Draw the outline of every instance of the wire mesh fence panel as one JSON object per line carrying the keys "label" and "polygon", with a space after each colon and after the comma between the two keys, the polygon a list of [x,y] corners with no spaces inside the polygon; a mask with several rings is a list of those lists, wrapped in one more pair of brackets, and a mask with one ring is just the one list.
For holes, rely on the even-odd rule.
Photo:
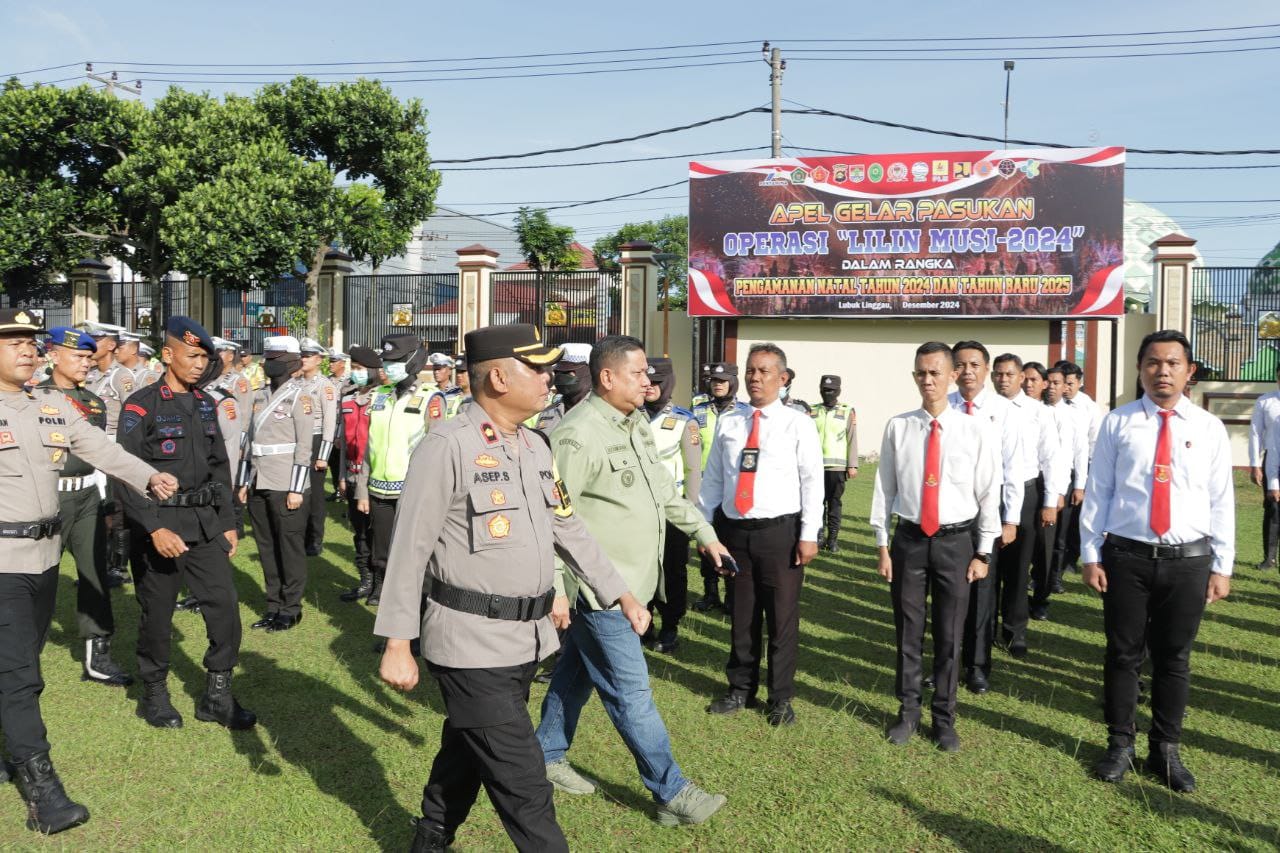
{"label": "wire mesh fence panel", "polygon": [[345,276],[344,301],[344,340],[346,346],[360,344],[376,348],[384,336],[396,334],[412,334],[426,342],[429,349],[454,353],[457,348],[458,304],[458,276],[455,272],[434,274],[371,275]]}
{"label": "wire mesh fence panel", "polygon": [[557,272],[516,271],[494,272],[490,280],[490,320],[492,324],[529,323],[538,327],[544,341],[554,345],[570,342],[592,343],[607,335],[621,333],[621,274],[587,270]]}
{"label": "wire mesh fence panel", "polygon": [[262,353],[262,338],[287,334],[301,337],[306,335],[305,311],[306,301],[306,279],[289,276],[266,285],[242,290],[218,289],[218,334],[241,345],[254,353]]}
{"label": "wire mesh fence panel", "polygon": [[70,287],[68,283],[51,285],[43,284],[28,286],[13,286],[0,292],[0,307],[25,309],[32,319],[42,323],[47,328],[62,325],[70,325],[72,321],[72,309]]}
{"label": "wire mesh fence panel", "polygon": [[1190,337],[1195,358],[1200,364],[1197,374],[1200,378],[1230,381],[1273,381],[1280,362],[1280,268],[1250,267],[1198,267],[1191,271],[1191,320]]}

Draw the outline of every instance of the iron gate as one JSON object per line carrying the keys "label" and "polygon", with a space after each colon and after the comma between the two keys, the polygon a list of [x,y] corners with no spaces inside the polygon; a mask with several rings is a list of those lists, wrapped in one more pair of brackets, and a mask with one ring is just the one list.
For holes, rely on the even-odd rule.
{"label": "iron gate", "polygon": [[1191,340],[1195,357],[1201,365],[1196,374],[1201,378],[1234,381],[1273,381],[1280,362],[1280,268],[1254,267],[1196,267],[1191,272]]}
{"label": "iron gate", "polygon": [[306,306],[306,280],[299,277],[286,277],[264,286],[241,290],[219,289],[217,293],[217,334],[238,343],[254,353],[262,353],[262,341],[264,337],[289,334],[299,338],[306,335],[305,314],[296,310]]}
{"label": "iron gate", "polygon": [[594,343],[605,335],[621,334],[621,279],[619,273],[608,273],[592,270],[558,272],[510,271],[492,273],[490,281],[490,322],[494,325],[529,322],[538,328],[545,343],[556,345],[571,342]]}
{"label": "iron gate", "polygon": [[440,273],[436,274],[369,275],[350,275],[345,277],[344,298],[344,340],[347,346],[361,344],[376,348],[383,337],[393,334],[414,334],[421,338],[431,350],[453,353],[457,351],[458,296],[458,273]]}

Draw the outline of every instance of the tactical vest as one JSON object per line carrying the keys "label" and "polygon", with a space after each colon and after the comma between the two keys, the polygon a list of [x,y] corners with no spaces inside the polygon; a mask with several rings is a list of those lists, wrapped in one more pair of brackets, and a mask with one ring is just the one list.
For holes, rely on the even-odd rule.
{"label": "tactical vest", "polygon": [[368,487],[370,494],[386,499],[398,499],[403,488],[412,452],[426,432],[426,414],[430,398],[440,392],[416,387],[397,400],[393,386],[380,386],[375,392],[369,414],[367,455],[370,467]]}
{"label": "tactical vest", "polygon": [[692,415],[698,421],[701,443],[701,458],[700,463],[701,469],[705,471],[715,433],[715,428],[719,413],[714,404],[710,401],[696,406]]}
{"label": "tactical vest", "polygon": [[445,393],[446,406],[445,419],[451,419],[457,415],[460,411],[466,395],[465,395],[460,388],[455,388]]}
{"label": "tactical vest", "polygon": [[849,465],[848,454],[848,430],[852,407],[843,403],[838,403],[835,407],[829,408],[824,405],[820,405],[811,411],[819,434],[823,458],[824,467],[845,469]]}
{"label": "tactical vest", "polygon": [[680,493],[684,495],[684,487],[687,474],[682,451],[682,438],[693,415],[690,411],[669,405],[651,419],[650,425],[659,458],[668,469],[676,483]]}

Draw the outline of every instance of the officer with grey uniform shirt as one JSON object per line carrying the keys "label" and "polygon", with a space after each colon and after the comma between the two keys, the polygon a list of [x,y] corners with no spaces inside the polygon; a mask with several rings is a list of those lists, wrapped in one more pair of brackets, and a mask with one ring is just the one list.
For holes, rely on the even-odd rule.
{"label": "officer with grey uniform shirt", "polygon": [[[132,371],[113,360],[124,327],[104,323],[86,322],[79,324],[94,340],[97,347],[94,358],[95,366],[90,369],[85,386],[102,400],[106,408],[106,435],[114,441],[123,404],[138,387]],[[108,532],[108,586],[118,586],[129,581],[127,569],[130,551],[129,532],[124,522],[122,507],[112,494],[110,485],[102,478],[99,483],[99,489],[106,503],[106,520]]]}
{"label": "officer with grey uniform shirt", "polygon": [[313,432],[318,409],[298,375],[301,365],[298,340],[290,336],[264,338],[265,371],[274,393],[250,425],[249,447],[236,482],[247,502],[265,578],[266,616],[251,626],[274,633],[291,629],[301,620],[308,565],[303,540],[306,523],[305,494],[311,488]]}
{"label": "officer with grey uniform shirt", "polygon": [[151,368],[147,360],[142,357],[141,344],[141,338],[136,334],[122,329],[119,333],[115,357],[119,365],[130,372],[134,379],[135,388],[150,384],[158,380],[161,374]]}
{"label": "officer with grey uniform shirt", "polygon": [[59,388],[25,388],[36,367],[35,334],[43,329],[23,309],[0,309],[0,474],[6,485],[0,492],[0,634],[0,718],[7,750],[27,804],[27,828],[51,834],[85,823],[89,811],[68,798],[49,758],[50,746],[38,703],[43,687],[39,656],[49,629],[55,602],[61,549],[58,480],[65,459],[70,452],[141,492],[149,487],[157,497],[168,498],[179,486],[174,476],[162,474],[109,441],[102,431],[86,421]]}
{"label": "officer with grey uniform shirt", "polygon": [[319,417],[315,419],[312,452],[312,472],[306,510],[305,544],[307,556],[318,556],[323,548],[325,517],[325,475],[335,439],[339,417],[339,395],[337,386],[320,371],[321,360],[328,355],[328,350],[313,338],[304,338],[299,342],[302,358],[302,388],[319,407]]}
{"label": "officer with grey uniform shirt", "polygon": [[418,668],[410,653],[410,641],[420,636],[422,653],[441,690],[448,715],[423,799],[423,817],[418,821],[413,850],[444,850],[465,818],[482,784],[518,850],[568,850],[555,818],[552,791],[526,706],[536,664],[559,646],[554,627],[568,627],[567,607],[552,613],[557,553],[606,607],[618,602],[636,634],[643,634],[650,617],[575,514],[567,492],[558,481],[547,439],[520,424],[542,407],[548,385],[548,367],[559,358],[560,350],[542,345],[533,325],[515,324],[472,331],[465,336],[474,402],[462,415],[432,428],[414,450],[397,516],[375,634],[388,638],[379,675],[396,688],[410,691],[418,682]]}

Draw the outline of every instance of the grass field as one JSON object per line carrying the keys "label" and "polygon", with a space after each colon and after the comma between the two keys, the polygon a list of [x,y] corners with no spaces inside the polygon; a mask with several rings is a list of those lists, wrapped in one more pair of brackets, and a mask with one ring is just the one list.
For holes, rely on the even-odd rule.
{"label": "grass field", "polygon": [[[882,729],[893,713],[893,639],[887,587],[874,572],[868,515],[871,467],[847,491],[843,554],[818,558],[805,581],[796,727],[775,731],[756,712],[712,720],[703,707],[723,690],[728,620],[689,614],[675,656],[650,655],[653,688],[685,775],[730,801],[707,826],[662,830],[649,821],[650,798],[597,700],[587,707],[570,759],[603,785],[593,798],[557,797],[558,817],[573,848],[585,850],[1125,850],[1276,849],[1280,847],[1280,588],[1277,573],[1259,574],[1260,493],[1238,477],[1238,563],[1231,598],[1210,608],[1196,644],[1183,756],[1201,783],[1198,793],[1181,797],[1140,776],[1110,787],[1086,776],[1105,739],[1100,706],[1102,647],[1100,602],[1072,574],[1047,623],[1032,623],[1030,656],[1018,662],[998,652],[990,693],[978,698],[962,690],[957,722],[964,750],[946,756],[922,738],[901,749],[882,740]],[[442,704],[429,677],[408,697],[380,685],[371,646],[372,611],[336,597],[353,583],[351,542],[332,503],[326,552],[312,561],[305,619],[297,629],[277,636],[246,629],[235,687],[240,699],[260,716],[256,730],[234,734],[194,719],[193,706],[203,688],[201,617],[177,613],[171,690],[188,724],[179,731],[151,729],[134,715],[138,686],[126,692],[82,683],[74,618],[73,566],[64,561],[57,614],[46,651],[44,708],[56,763],[70,793],[93,811],[89,825],[46,840],[25,830],[19,793],[7,786],[0,801],[0,847],[43,849],[339,850],[406,849],[440,728]],[[508,850],[507,838],[483,794],[457,841],[463,850]],[[261,575],[251,538],[235,561],[245,626],[262,610]],[[131,671],[138,609],[130,587],[116,593],[118,659]],[[535,721],[545,687],[536,684],[532,704]]]}

